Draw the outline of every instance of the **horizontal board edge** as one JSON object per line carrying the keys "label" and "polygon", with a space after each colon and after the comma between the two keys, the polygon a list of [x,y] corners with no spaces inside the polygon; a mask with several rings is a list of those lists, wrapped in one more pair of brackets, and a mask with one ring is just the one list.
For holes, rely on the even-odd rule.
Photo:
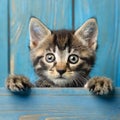
{"label": "horizontal board edge", "polygon": [[[1,87],[0,90],[0,96],[10,96],[15,94],[18,95],[25,95],[38,96],[36,95],[40,96],[45,95],[49,96],[47,95],[58,96],[79,96],[77,95],[82,96],[92,96],[93,94],[88,90],[84,88],[32,88],[31,90],[20,92],[16,92],[14,93],[5,88]],[[120,87],[116,87],[113,92],[106,96],[113,96],[115,95],[120,96]]]}

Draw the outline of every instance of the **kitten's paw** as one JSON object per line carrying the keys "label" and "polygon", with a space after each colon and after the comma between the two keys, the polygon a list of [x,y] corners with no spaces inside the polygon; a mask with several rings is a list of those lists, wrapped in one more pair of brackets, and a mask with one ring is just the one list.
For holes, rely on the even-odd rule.
{"label": "kitten's paw", "polygon": [[89,90],[90,91],[97,95],[105,95],[110,93],[113,89],[112,81],[108,78],[104,77],[96,77],[92,78],[86,83],[85,88],[88,88]]}
{"label": "kitten's paw", "polygon": [[32,87],[33,87],[32,83],[30,83],[28,78],[24,76],[18,75],[11,75],[7,78],[6,82],[6,86],[10,91],[15,92],[24,91],[31,88]]}

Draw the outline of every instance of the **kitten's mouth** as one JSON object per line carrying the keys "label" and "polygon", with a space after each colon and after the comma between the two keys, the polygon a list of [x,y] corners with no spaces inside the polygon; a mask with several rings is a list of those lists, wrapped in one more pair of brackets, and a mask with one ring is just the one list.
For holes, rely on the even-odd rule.
{"label": "kitten's mouth", "polygon": [[66,79],[62,76],[60,76],[55,79]]}

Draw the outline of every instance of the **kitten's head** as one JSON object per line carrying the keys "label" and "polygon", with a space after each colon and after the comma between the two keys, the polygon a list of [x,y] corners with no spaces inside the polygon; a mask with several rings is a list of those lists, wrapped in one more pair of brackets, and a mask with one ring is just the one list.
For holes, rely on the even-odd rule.
{"label": "kitten's head", "polygon": [[30,36],[30,52],[34,67],[37,74],[51,81],[60,86],[65,86],[66,84],[75,83],[76,83],[77,80],[82,87],[83,85],[86,77],[91,69],[92,66],[94,62],[95,57],[95,53],[97,42],[97,37],[98,31],[97,24],[95,19],[90,19],[86,22],[78,29],[75,31],[62,30],[56,31],[51,31],[37,19],[35,18],[31,18],[29,26]]}

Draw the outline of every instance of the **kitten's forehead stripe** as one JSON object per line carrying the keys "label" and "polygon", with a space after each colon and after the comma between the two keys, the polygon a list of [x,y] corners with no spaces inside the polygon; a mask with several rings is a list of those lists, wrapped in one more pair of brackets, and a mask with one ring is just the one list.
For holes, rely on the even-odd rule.
{"label": "kitten's forehead stripe", "polygon": [[55,45],[56,47],[57,45],[60,50],[65,50],[68,45],[70,49],[71,45],[71,43],[73,39],[73,32],[71,31],[62,30],[60,31],[55,31],[53,32],[54,36],[54,38],[53,39],[55,40],[53,40]]}

